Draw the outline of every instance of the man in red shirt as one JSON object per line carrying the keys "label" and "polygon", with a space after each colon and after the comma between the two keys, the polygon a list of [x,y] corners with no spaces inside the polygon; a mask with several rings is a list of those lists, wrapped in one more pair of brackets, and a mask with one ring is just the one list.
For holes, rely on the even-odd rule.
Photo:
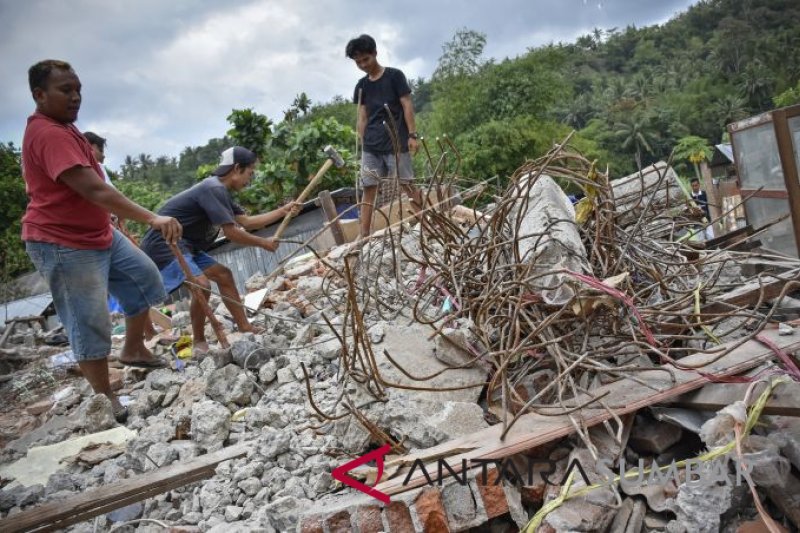
{"label": "man in red shirt", "polygon": [[165,293],[158,270],[151,260],[110,225],[110,213],[147,224],[162,233],[167,241],[177,243],[183,230],[175,218],[159,216],[131,201],[103,180],[99,165],[88,142],[73,124],[77,118],[81,102],[81,82],[67,62],[46,59],[29,68],[29,83],[37,111],[29,117],[23,140],[22,153],[23,176],[30,201],[23,219],[22,236],[33,263],[49,284],[58,316],[63,323],[80,368],[96,393],[104,394],[111,400],[117,420],[123,421],[127,413],[110,389],[107,360],[111,347],[109,314],[105,303],[109,291],[119,301],[126,317],[126,338],[120,357],[122,363],[139,366],[164,366],[144,345],[144,331],[150,306],[162,302]]}

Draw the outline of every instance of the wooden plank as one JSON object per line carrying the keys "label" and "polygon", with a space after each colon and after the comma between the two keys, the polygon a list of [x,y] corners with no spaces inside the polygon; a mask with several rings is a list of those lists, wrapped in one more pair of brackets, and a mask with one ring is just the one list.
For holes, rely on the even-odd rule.
{"label": "wooden plank", "polygon": [[341,245],[347,242],[340,224],[337,218],[338,214],[330,192],[327,190],[319,191],[318,198],[324,213],[336,245]]}
{"label": "wooden plank", "polygon": [[[763,291],[762,302],[766,302],[779,296],[787,282],[800,280],[800,269],[795,269],[788,272],[777,274],[763,275],[761,281],[755,280],[734,289],[702,305],[699,317],[702,321],[710,317],[705,315],[715,315],[729,311],[735,307],[747,306],[757,303]],[[674,315],[657,325],[659,332],[669,334],[679,334],[694,325],[679,323],[682,317],[688,317],[694,315],[694,306],[688,306],[674,312]],[[658,312],[643,312],[645,316],[659,314]],[[695,315],[691,321],[697,320]]]}
{"label": "wooden plank", "polygon": [[54,531],[151,497],[184,485],[214,476],[215,467],[221,462],[246,455],[251,446],[246,444],[240,444],[201,456],[185,463],[176,464],[138,476],[94,489],[66,498],[36,506],[0,521],[0,531],[7,533],[27,531]]}
{"label": "wooden plank", "polygon": [[172,329],[172,322],[171,318],[157,309],[150,307],[149,313],[150,319],[165,331],[168,331]]}
{"label": "wooden plank", "polygon": [[[530,413],[521,417],[504,438],[500,439],[503,429],[499,424],[464,437],[401,458],[405,464],[412,464],[418,457],[425,462],[425,457],[445,457],[456,472],[460,472],[462,459],[501,459],[549,443],[573,433],[574,429],[569,416]],[[656,369],[637,372],[636,377],[647,385],[624,379],[592,391],[597,395],[608,393],[602,400],[620,416],[692,391],[708,383],[709,379],[694,371],[683,370],[664,365],[675,377],[674,384],[666,371]],[[758,341],[751,340],[734,349],[723,357],[717,359],[719,351],[698,353],[680,360],[682,364],[700,368],[703,372],[719,377],[736,375],[748,370],[773,357],[773,352]],[[428,482],[421,469],[417,469],[406,485],[404,475],[385,481],[374,488],[391,496],[424,485]],[[586,408],[570,415],[585,428],[599,424],[612,418],[612,414],[604,409]],[[790,352],[800,349],[800,336],[780,337],[775,329],[761,333],[784,350]],[[425,465],[429,473],[437,471],[435,463]]]}
{"label": "wooden plank", "polygon": [[[698,410],[717,411],[737,401],[744,399],[749,383],[710,383],[696,391],[679,396],[668,403],[668,407],[680,407]],[[777,387],[765,407],[763,413],[769,415],[800,416],[800,383],[790,382]],[[757,396],[764,388],[759,388],[753,393]]]}

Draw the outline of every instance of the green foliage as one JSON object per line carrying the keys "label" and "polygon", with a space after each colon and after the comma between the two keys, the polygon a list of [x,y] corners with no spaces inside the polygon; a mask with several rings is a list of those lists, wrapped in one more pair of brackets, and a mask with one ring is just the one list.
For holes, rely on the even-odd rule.
{"label": "green foliage", "polygon": [[319,119],[331,118],[344,125],[355,125],[357,120],[356,113],[356,106],[347,99],[341,96],[335,96],[329,103],[312,105],[308,113],[303,117],[299,119],[302,122],[310,122]]}
{"label": "green foliage", "polygon": [[479,71],[483,63],[481,58],[486,42],[486,35],[476,31],[463,28],[456,31],[452,39],[442,47],[443,52],[439,59],[433,75],[434,79],[445,79],[454,77],[474,75]]}
{"label": "green foliage", "polygon": [[[157,211],[170,195],[159,182],[147,180],[132,180],[121,179],[113,181],[115,187],[128,198],[142,206],[154,212]],[[128,220],[126,224],[127,229],[132,233],[140,237],[145,233],[148,227],[144,224]]]}
{"label": "green foliage", "polygon": [[[527,160],[534,159],[547,153],[554,145],[563,141],[570,132],[570,127],[552,122],[541,122],[530,116],[520,116],[505,120],[492,120],[457,138],[455,143],[462,155],[462,164],[460,174],[478,181],[497,176],[495,183],[499,190],[507,185],[509,177]],[[574,136],[571,141],[572,146],[590,158],[604,157],[605,153],[592,141],[586,139],[579,134]]]}
{"label": "green foliage", "polygon": [[263,157],[268,140],[271,134],[272,123],[270,119],[264,115],[258,113],[249,108],[241,110],[234,109],[227,118],[233,127],[226,133],[237,145],[242,146],[256,153],[259,157]]}
{"label": "green foliage", "polygon": [[797,85],[786,90],[773,98],[773,101],[776,108],[784,107],[797,104],[800,104],[800,81],[798,81]]}
{"label": "green foliage", "polygon": [[30,270],[32,266],[25,251],[21,236],[21,219],[27,204],[24,181],[22,177],[19,152],[12,143],[0,144],[0,203],[3,207],[0,217],[0,263],[0,282],[7,282],[15,276]]}
{"label": "green foliage", "polygon": [[319,189],[333,189],[352,185],[355,166],[355,157],[348,147],[353,145],[355,137],[353,128],[340,124],[336,119],[328,117],[311,120],[284,121],[275,128],[264,156],[251,186],[239,194],[239,199],[243,206],[254,211],[264,211],[278,206],[285,200],[296,197],[327,159],[322,150],[327,145],[333,146],[344,158],[346,165],[344,169],[330,168],[322,180]]}

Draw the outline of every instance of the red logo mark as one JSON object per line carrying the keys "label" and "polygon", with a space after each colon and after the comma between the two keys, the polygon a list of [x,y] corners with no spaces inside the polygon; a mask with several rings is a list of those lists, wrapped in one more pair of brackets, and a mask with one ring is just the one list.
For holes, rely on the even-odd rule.
{"label": "red logo mark", "polygon": [[375,484],[379,483],[384,471],[384,457],[391,449],[391,445],[387,444],[379,448],[372,451],[354,460],[344,464],[336,468],[332,471],[332,477],[337,480],[386,504],[390,503],[390,496],[375,489],[355,479],[346,473],[375,459],[377,463],[378,473]]}

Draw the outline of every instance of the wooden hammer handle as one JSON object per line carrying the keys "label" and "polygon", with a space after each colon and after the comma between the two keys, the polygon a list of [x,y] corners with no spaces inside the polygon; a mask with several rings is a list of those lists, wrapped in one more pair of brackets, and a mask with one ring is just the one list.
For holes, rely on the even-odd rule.
{"label": "wooden hammer handle", "polygon": [[[313,178],[297,198],[295,201],[300,203],[304,202],[317,184],[327,171],[333,165],[333,160],[329,158],[324,163]],[[280,239],[288,224],[292,217],[292,213],[290,212],[286,214],[286,215],[278,229],[273,236],[274,239]]]}
{"label": "wooden hammer handle", "polygon": [[222,327],[216,318],[195,277],[192,273],[183,255],[177,245],[173,244],[169,245],[179,264],[187,280],[191,283],[189,288],[193,295],[193,297],[197,299],[210,322],[218,340],[222,348],[229,348],[229,343]]}

